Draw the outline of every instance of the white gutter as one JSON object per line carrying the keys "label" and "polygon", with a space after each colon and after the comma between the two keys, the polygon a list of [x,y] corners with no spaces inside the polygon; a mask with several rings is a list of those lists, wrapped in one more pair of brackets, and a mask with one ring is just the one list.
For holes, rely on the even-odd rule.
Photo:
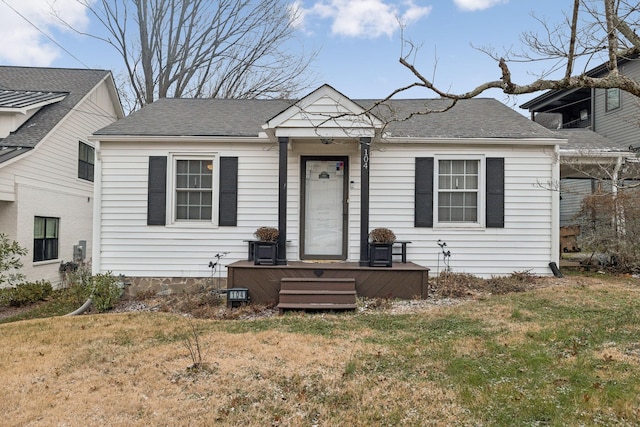
{"label": "white gutter", "polygon": [[268,137],[248,137],[244,136],[240,137],[232,136],[198,136],[144,135],[108,135],[94,134],[88,137],[88,141],[99,142],[147,142],[160,143],[164,142],[168,143],[185,142],[220,143],[238,142],[243,143],[274,143]]}
{"label": "white gutter", "polygon": [[538,145],[543,145],[554,146],[567,143],[567,139],[557,138],[558,139],[548,138],[462,138],[424,138],[402,137],[382,137],[380,141],[389,143],[426,144],[459,144],[463,141],[465,145],[510,145],[515,146]]}

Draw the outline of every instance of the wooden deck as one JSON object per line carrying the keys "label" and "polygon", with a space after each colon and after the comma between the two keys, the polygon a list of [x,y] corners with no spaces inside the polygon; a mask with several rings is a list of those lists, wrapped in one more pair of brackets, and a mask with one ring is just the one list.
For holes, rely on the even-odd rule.
{"label": "wooden deck", "polygon": [[249,292],[250,302],[258,304],[275,305],[279,304],[279,295],[282,279],[313,278],[333,279],[348,278],[355,280],[357,296],[372,298],[396,298],[403,299],[426,298],[428,293],[428,268],[410,262],[404,263],[393,263],[391,267],[361,267],[357,262],[309,262],[291,261],[286,265],[256,265],[251,261],[239,261],[228,265],[227,288],[247,288]]}

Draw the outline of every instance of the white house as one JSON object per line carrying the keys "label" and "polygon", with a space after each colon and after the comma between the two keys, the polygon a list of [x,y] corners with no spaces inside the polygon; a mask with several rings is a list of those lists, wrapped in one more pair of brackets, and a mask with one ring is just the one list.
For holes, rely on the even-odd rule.
{"label": "white house", "polygon": [[368,232],[375,227],[391,227],[398,239],[412,242],[406,248],[407,260],[435,272],[443,267],[439,242],[446,242],[451,270],[480,276],[503,275],[525,270],[537,275],[551,275],[550,263],[559,262],[559,194],[540,184],[559,180],[558,148],[565,140],[493,99],[462,100],[446,112],[409,115],[413,112],[442,109],[451,101],[421,99],[393,100],[377,106],[370,100],[352,100],[326,84],[299,100],[162,99],[92,135],[97,149],[93,270],[127,275],[134,283],[157,279],[161,283],[176,283],[189,279],[206,279],[212,273],[209,264],[217,254],[224,254],[225,265],[247,260],[247,242],[259,226],[279,227],[278,265],[331,261],[369,266]]}
{"label": "white house", "polygon": [[23,259],[23,270],[28,280],[47,279],[54,283],[60,280],[59,269],[61,262],[73,261],[76,246],[76,257],[82,257],[81,250],[92,250],[94,163],[94,145],[88,138],[92,133],[124,116],[111,73],[103,70],[41,68],[0,66],[0,231],[29,251]]}

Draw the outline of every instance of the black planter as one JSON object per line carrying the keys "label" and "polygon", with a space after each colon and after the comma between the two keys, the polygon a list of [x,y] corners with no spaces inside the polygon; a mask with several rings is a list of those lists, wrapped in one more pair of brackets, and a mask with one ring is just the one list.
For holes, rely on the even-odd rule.
{"label": "black planter", "polygon": [[277,247],[277,242],[265,242],[259,241],[253,243],[254,247],[254,265],[276,265]]}
{"label": "black planter", "polygon": [[392,267],[392,251],[393,243],[370,243],[369,247],[370,253],[370,258],[369,265],[372,267]]}

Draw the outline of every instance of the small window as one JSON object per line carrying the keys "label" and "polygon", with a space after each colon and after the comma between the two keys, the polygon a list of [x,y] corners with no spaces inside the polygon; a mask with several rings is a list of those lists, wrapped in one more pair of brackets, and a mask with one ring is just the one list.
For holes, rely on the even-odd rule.
{"label": "small window", "polygon": [[606,102],[606,111],[611,111],[620,108],[621,104],[620,95],[620,88],[610,88],[606,90],[605,94]]}
{"label": "small window", "polygon": [[34,239],[33,262],[57,259],[58,255],[59,218],[47,217],[40,217],[36,216],[34,220]]}
{"label": "small window", "polygon": [[78,178],[89,181],[94,182],[94,163],[95,149],[89,145],[79,141],[78,169]]}
{"label": "small window", "polygon": [[479,174],[480,162],[476,160],[439,160],[437,178],[437,223],[479,223],[478,215],[480,198],[479,193]]}
{"label": "small window", "polygon": [[175,166],[176,170],[175,203],[175,216],[176,220],[202,221],[211,221],[212,217],[213,195],[213,161],[210,159],[177,159]]}

